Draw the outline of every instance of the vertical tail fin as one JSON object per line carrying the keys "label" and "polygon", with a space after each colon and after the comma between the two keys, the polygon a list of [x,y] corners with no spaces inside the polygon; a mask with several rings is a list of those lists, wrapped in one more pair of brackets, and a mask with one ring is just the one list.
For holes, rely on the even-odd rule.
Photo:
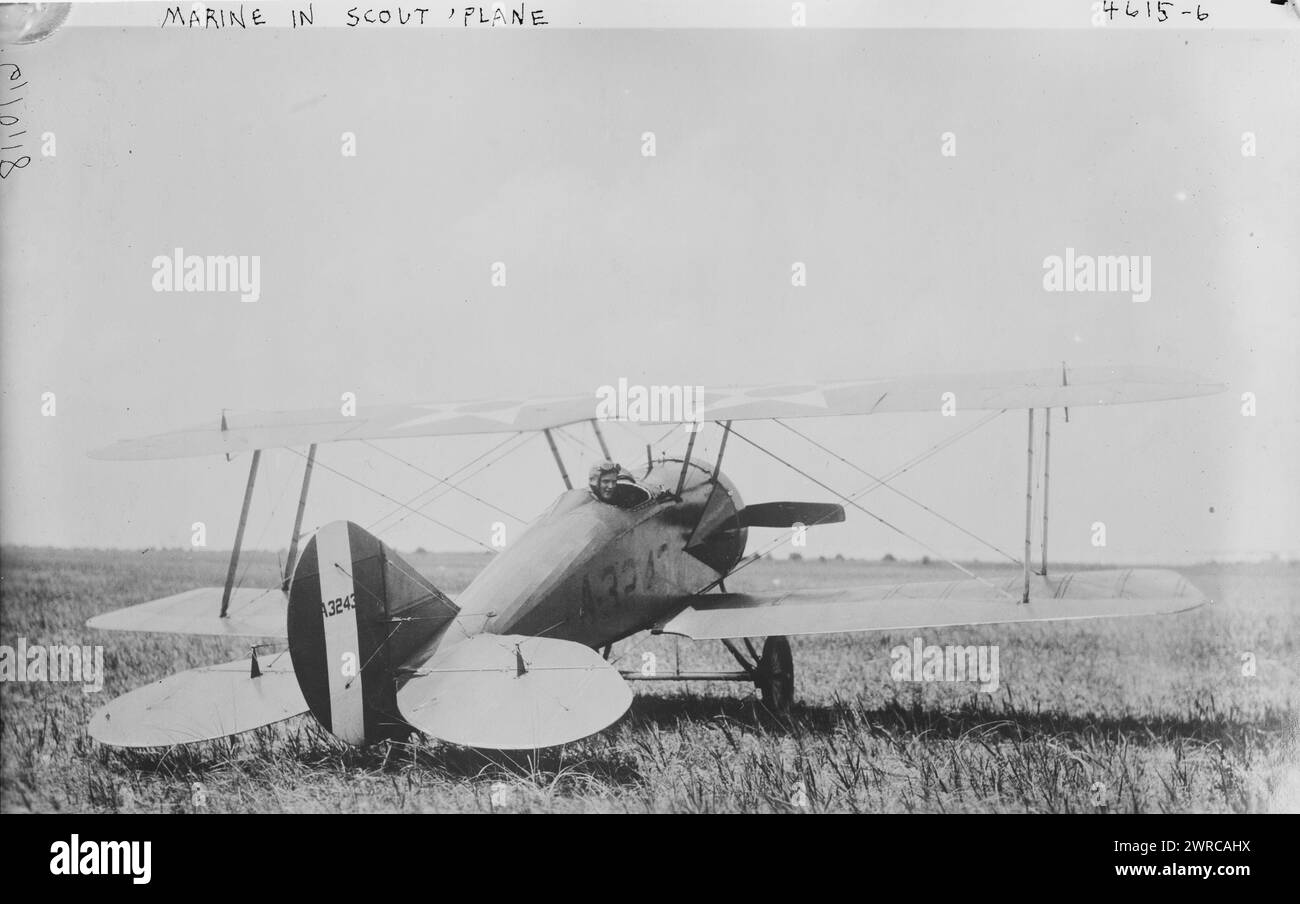
{"label": "vertical tail fin", "polygon": [[405,675],[403,671],[424,658],[459,611],[453,602],[390,548],[353,522],[337,521],[323,526],[305,547],[296,566],[289,589],[288,640],[295,674],[310,709],[323,726],[349,744],[362,745],[409,732],[396,706],[396,692]]}

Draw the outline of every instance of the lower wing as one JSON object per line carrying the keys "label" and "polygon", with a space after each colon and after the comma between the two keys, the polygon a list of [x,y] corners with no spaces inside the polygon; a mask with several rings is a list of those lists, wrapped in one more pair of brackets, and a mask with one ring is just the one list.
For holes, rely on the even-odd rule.
{"label": "lower wing", "polygon": [[894,630],[966,625],[1101,618],[1175,613],[1199,607],[1209,600],[1182,576],[1169,570],[1127,569],[1066,573],[1056,576],[1030,575],[1030,603],[1021,603],[1025,583],[1022,576],[989,580],[897,584],[835,589],[803,589],[749,593],[708,594],[659,626],[657,631],[698,639],[713,639]]}
{"label": "lower wing", "polygon": [[286,619],[287,595],[280,589],[233,588],[225,617],[220,615],[223,588],[208,587],[189,590],[171,596],[100,614],[88,620],[87,626],[95,629],[144,632],[287,639]]}

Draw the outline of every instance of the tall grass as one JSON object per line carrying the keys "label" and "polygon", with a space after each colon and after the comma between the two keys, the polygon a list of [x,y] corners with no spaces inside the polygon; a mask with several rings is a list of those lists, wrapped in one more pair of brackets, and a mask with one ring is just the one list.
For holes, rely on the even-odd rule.
{"label": "tall grass", "polygon": [[[603,733],[567,747],[529,753],[476,751],[412,738],[360,750],[346,747],[306,717],[222,741],[158,751],[115,751],[88,740],[84,728],[94,709],[116,695],[176,671],[240,656],[247,647],[227,640],[92,632],[83,623],[93,614],[224,579],[225,558],[216,553],[67,551],[0,549],[0,642],[103,644],[107,679],[102,694],[84,694],[78,685],[5,683],[0,689],[0,808],[7,812],[537,811],[554,812],[1257,812],[1300,809],[1297,733],[1300,568],[1283,564],[1210,566],[1182,570],[1217,603],[1183,616],[1085,623],[1016,625],[794,639],[798,703],[786,719],[764,712],[752,688],[738,684],[641,684],[629,715]],[[890,676],[890,649],[915,637],[928,643],[997,644],[1001,652],[1001,688],[990,696],[965,683],[895,683]],[[763,561],[741,574],[732,589],[935,579],[944,574],[933,566]],[[625,665],[652,651],[661,668],[732,668],[719,646],[640,635],[615,648]],[[436,584],[453,593],[466,585],[486,557],[427,555],[412,559]],[[275,581],[276,557],[249,556],[248,585]]]}

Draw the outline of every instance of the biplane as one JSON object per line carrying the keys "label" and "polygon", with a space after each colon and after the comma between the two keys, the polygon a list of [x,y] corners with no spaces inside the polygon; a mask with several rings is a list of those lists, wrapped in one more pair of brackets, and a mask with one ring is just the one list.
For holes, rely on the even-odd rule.
{"label": "biplane", "polygon": [[[592,427],[603,456],[610,457],[592,396],[372,407],[345,417],[334,411],[224,413],[209,424],[112,445],[90,454],[98,459],[133,460],[252,454],[226,586],[196,589],[99,615],[87,622],[92,628],[250,638],[249,657],[180,673],[116,698],[93,716],[88,733],[104,744],[137,748],[206,742],[308,713],[344,743],[362,745],[421,733],[462,746],[514,750],[557,746],[597,733],[620,719],[631,703],[630,680],[752,682],[769,710],[785,712],[795,695],[790,635],[1170,614],[1202,606],[1206,598],[1181,575],[1164,569],[1127,569],[1048,574],[1047,497],[1052,411],[1187,398],[1225,388],[1185,372],[1145,367],[1065,368],[1038,371],[736,388],[706,392],[703,412],[682,431],[685,453],[652,457],[606,487],[573,485],[553,432]],[[1016,575],[994,581],[966,570],[961,580],[839,588],[728,592],[726,580],[765,552],[746,553],[750,529],[815,527],[844,521],[847,507],[886,523],[860,502],[865,491],[842,493],[744,436],[734,424],[757,419],[773,420],[939,410],[945,402],[995,417],[1011,409],[1028,411],[1025,549]],[[528,431],[544,435],[566,489],[453,600],[380,539],[351,521],[332,521],[315,531],[299,551],[303,514],[320,444]],[[258,589],[235,586],[237,565],[262,451],[307,448],[295,523],[280,585]],[[736,671],[640,673],[610,661],[612,644],[644,631],[722,642],[739,665]],[[746,503],[722,468],[729,440],[738,436],[809,479],[833,497],[829,501]],[[1032,565],[1035,411],[1042,410],[1042,560]],[[704,429],[721,430],[716,456],[700,461],[692,453]],[[870,488],[890,485],[887,476],[874,478]]]}

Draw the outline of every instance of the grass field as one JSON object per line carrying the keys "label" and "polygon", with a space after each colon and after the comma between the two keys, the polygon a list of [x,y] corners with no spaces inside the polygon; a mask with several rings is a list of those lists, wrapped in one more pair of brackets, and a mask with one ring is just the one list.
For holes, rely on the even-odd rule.
{"label": "grass field", "polygon": [[[103,692],[88,695],[78,684],[5,682],[0,688],[0,810],[7,812],[521,811],[1198,812],[1300,811],[1300,766],[1297,757],[1297,692],[1300,686],[1300,565],[1204,565],[1181,569],[1215,604],[1181,616],[794,638],[797,705],[784,723],[763,714],[749,685],[638,683],[631,712],[604,733],[566,747],[529,756],[482,753],[421,740],[363,750],[342,747],[307,716],[222,743],[144,753],[106,749],[89,740],[84,728],[93,710],[115,696],[181,669],[236,658],[248,650],[239,641],[90,631],[83,623],[97,613],[224,580],[227,559],[217,552],[0,549],[0,644],[103,644],[105,677]],[[956,572],[940,565],[764,561],[738,574],[730,590],[945,579]],[[997,644],[1001,687],[987,695],[971,683],[895,682],[889,650],[920,636],[925,644]],[[615,647],[623,667],[638,668],[649,651],[662,668],[732,668],[721,645],[644,636]],[[488,560],[484,555],[417,554],[409,560],[448,593],[459,591]],[[242,584],[268,587],[277,577],[275,556],[251,554]]]}

